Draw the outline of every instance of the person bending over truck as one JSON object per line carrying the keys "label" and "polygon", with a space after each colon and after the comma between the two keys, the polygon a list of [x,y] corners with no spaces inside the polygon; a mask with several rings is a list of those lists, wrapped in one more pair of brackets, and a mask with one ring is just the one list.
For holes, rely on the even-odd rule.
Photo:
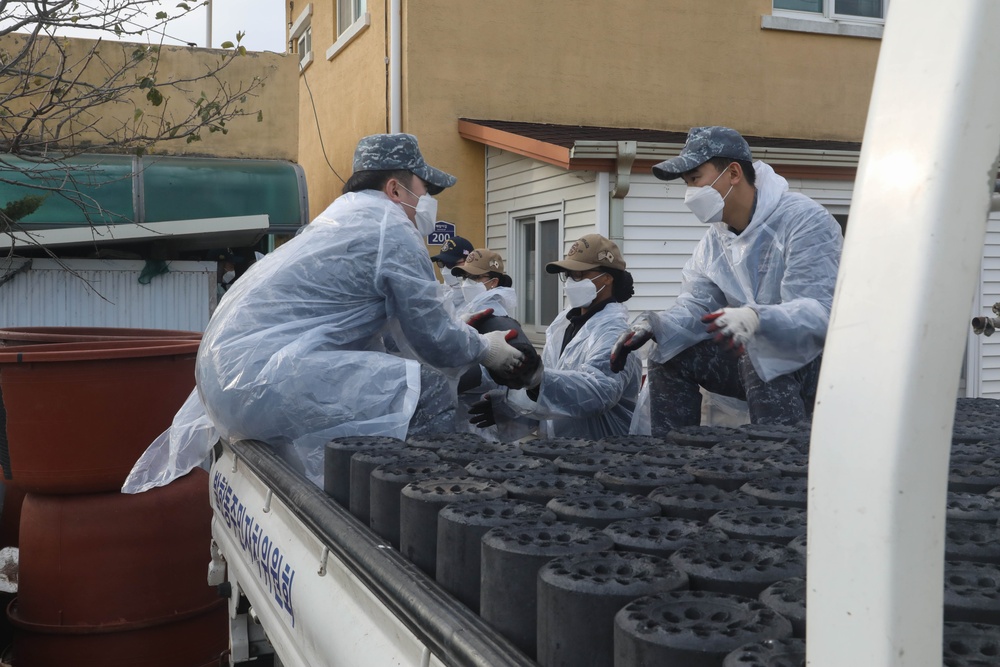
{"label": "person bending over truck", "polygon": [[436,223],[436,194],[455,183],[456,178],[426,164],[412,134],[381,134],[362,138],[355,151],[352,174],[339,197],[298,235],[254,265],[226,294],[206,329],[197,360],[196,380],[204,408],[224,439],[259,439],[284,450],[294,450],[311,480],[322,481],[323,447],[333,437],[364,435],[406,437],[413,419],[423,412],[427,394],[449,397],[428,367],[460,371],[472,363],[507,371],[517,366],[523,355],[505,342],[505,331],[482,335],[448,313],[423,240]]}
{"label": "person bending over truck", "polygon": [[653,435],[665,435],[672,428],[701,423],[701,387],[711,392],[747,401],[751,423],[793,424],[811,417],[843,239],[839,224],[825,208],[802,194],[789,192],[787,181],[762,162],[753,162],[749,146],[741,135],[730,128],[714,126],[692,128],[679,156],[652,167],[655,176],[665,181],[681,177],[687,186],[684,203],[709,228],[684,267],[681,293],[672,307],[664,312],[645,311],[621,336],[612,353],[612,368],[621,369],[631,353],[653,338],[656,344],[649,356],[650,418]]}

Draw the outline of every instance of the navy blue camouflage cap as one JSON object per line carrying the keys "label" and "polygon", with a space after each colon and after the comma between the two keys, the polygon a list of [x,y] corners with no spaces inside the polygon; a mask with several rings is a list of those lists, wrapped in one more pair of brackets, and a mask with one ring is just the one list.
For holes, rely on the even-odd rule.
{"label": "navy blue camouflage cap", "polygon": [[752,162],[751,150],[745,139],[733,129],[720,126],[695,127],[689,131],[685,145],[678,156],[660,163],[652,167],[653,175],[662,180],[672,180],[716,157]]}
{"label": "navy blue camouflage cap", "polygon": [[410,134],[398,133],[396,134],[377,134],[364,137],[359,142],[354,154],[353,167],[354,172],[370,170],[406,170],[421,178],[427,186],[428,192],[433,195],[440,193],[443,189],[454,185],[457,179],[453,176],[430,166],[425,161],[419,149],[416,137]]}

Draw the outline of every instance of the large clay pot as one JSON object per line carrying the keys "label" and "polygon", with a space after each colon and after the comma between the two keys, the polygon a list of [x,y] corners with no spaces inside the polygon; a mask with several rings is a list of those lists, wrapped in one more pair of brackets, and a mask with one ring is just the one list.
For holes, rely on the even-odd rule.
{"label": "large clay pot", "polygon": [[127,340],[0,347],[0,464],[4,473],[4,483],[32,493],[90,493],[119,490],[132,466],[152,441],[170,425],[175,414],[195,385],[194,368],[199,340]]}
{"label": "large clay pot", "polygon": [[161,329],[129,328],[97,327],[40,326],[38,327],[11,327],[0,329],[0,347],[13,345],[113,341],[140,339],[160,339],[201,340],[201,332]]}
{"label": "large clay pot", "polygon": [[110,656],[122,656],[122,664],[201,667],[216,658],[228,646],[227,604],[206,581],[212,515],[208,497],[208,474],[199,468],[169,485],[134,495],[111,493],[66,496],[27,494],[22,509],[18,598],[9,606],[8,616],[15,629],[14,648],[15,664],[37,667],[74,664],[115,665]]}

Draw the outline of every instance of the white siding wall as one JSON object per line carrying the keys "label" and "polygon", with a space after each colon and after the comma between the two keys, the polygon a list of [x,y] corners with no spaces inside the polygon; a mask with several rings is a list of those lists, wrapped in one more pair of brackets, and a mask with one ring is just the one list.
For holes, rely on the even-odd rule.
{"label": "white siding wall", "polygon": [[635,296],[627,303],[633,316],[645,310],[664,310],[672,306],[679,293],[682,280],[681,270],[707,229],[683,204],[685,187],[681,181],[665,183],[648,174],[632,175],[631,186],[624,203],[624,253],[627,265],[635,281]]}
{"label": "white siding wall", "polygon": [[[1000,214],[994,213],[989,219],[983,257],[981,291],[979,303],[974,305],[974,315],[994,316],[990,309],[994,303],[1000,302]],[[978,351],[981,359],[978,395],[982,397],[1000,399],[1000,333],[989,337],[976,337],[970,346],[970,354],[974,354]],[[973,382],[973,389],[977,388]]]}
{"label": "white siding wall", "polygon": [[169,263],[170,272],[155,277],[148,285],[139,284],[138,279],[145,262],[132,260],[68,260],[34,259],[31,267],[0,286],[0,327],[27,326],[84,326],[173,329],[191,331],[204,331],[216,300],[216,262],[175,261]]}
{"label": "white siding wall", "polygon": [[507,253],[508,243],[509,221],[514,217],[533,214],[535,210],[559,211],[563,221],[562,241],[565,249],[580,236],[597,231],[596,221],[595,174],[591,172],[572,172],[509,152],[489,148],[487,152],[486,173],[486,231],[487,247],[501,254],[506,262],[512,261]]}

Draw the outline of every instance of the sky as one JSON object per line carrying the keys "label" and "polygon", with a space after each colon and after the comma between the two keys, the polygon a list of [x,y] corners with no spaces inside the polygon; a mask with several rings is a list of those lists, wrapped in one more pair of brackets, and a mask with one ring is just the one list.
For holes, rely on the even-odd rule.
{"label": "sky", "polygon": [[[241,44],[251,51],[264,51],[285,52],[285,17],[284,0],[212,0],[212,47],[220,49],[222,42],[231,41],[235,43],[237,32],[246,32]],[[168,24],[164,41],[165,45],[180,45],[192,43],[200,47],[206,46],[208,9],[204,6],[199,6],[189,14]],[[183,0],[164,0],[158,9],[151,9],[151,15],[160,9],[172,15],[177,12],[177,4]],[[93,38],[97,36],[94,32],[66,30],[59,33],[71,37]],[[114,34],[104,34],[103,39],[114,39]],[[192,5],[198,4],[200,0],[187,0]],[[134,37],[129,41],[140,41]],[[100,5],[99,1],[90,5]]]}
{"label": "sky", "polygon": [[[285,12],[283,0],[212,0],[212,47],[219,48],[226,40],[235,42],[236,33],[241,31],[246,33],[241,43],[250,51],[285,52]],[[205,46],[207,31],[207,8],[200,7],[187,16],[172,23],[168,28],[167,35],[176,39],[165,43],[195,42],[199,46]],[[169,12],[176,7],[177,2],[163,2],[164,10]]]}

